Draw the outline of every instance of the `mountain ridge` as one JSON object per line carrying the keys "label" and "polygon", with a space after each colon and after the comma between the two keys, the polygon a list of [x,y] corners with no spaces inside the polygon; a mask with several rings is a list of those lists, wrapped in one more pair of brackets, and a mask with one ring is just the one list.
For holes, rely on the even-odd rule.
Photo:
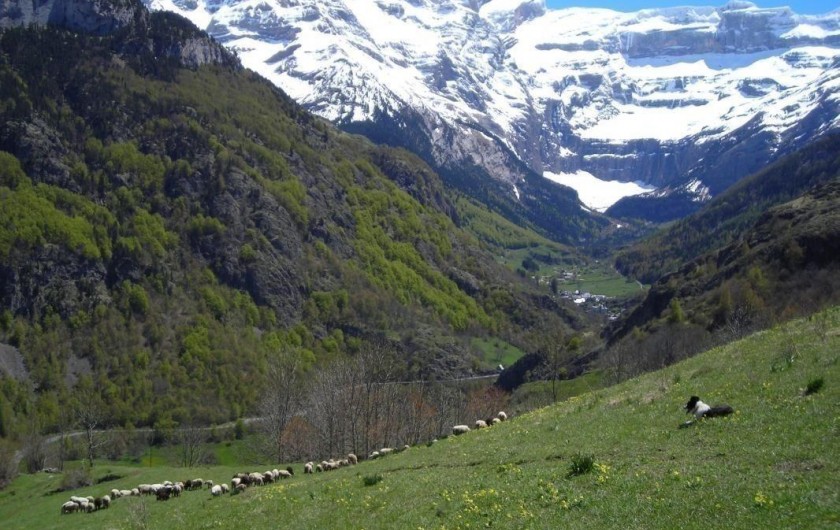
{"label": "mountain ridge", "polygon": [[[167,0],[150,0],[149,6],[182,12],[239,53],[246,66],[262,73],[307,108],[345,127],[370,131],[383,126],[393,143],[417,151],[416,134],[422,134],[430,148],[423,158],[434,167],[476,165],[506,187],[509,201],[517,201],[525,175],[502,155],[507,149],[535,174],[588,172],[605,181],[642,182],[660,188],[642,200],[673,195],[675,217],[683,216],[743,176],[838,125],[840,14],[798,15],[785,8],[760,9],[748,2],[732,2],[722,7],[673,8],[623,13],[600,9],[548,10],[542,2],[422,2],[394,1],[267,2],[255,0],[181,4]],[[714,162],[723,151],[731,160],[744,155],[748,161],[726,168],[724,179],[718,176],[722,167]],[[609,214],[644,218],[645,207],[625,207]],[[753,142],[745,150],[736,146],[746,138]]]}

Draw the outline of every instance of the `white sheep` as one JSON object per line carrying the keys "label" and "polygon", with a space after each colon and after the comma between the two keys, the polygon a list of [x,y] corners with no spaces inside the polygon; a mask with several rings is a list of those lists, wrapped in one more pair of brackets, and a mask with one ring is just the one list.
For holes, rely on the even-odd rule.
{"label": "white sheep", "polygon": [[134,488],[130,490],[129,495],[134,496],[140,496],[141,494],[139,490],[139,488]]}
{"label": "white sheep", "polygon": [[348,454],[347,459],[351,465],[355,465],[358,463],[358,459],[356,455],[352,453]]}
{"label": "white sheep", "polygon": [[381,456],[385,456],[394,452],[394,448],[385,447],[380,449],[379,452]]}
{"label": "white sheep", "polygon": [[231,481],[231,487],[235,489],[242,481],[243,480],[239,477],[234,477]]}
{"label": "white sheep", "polygon": [[502,421],[500,418],[496,417],[491,420],[491,424],[494,425],[496,425],[502,422]]}
{"label": "white sheep", "polygon": [[289,471],[285,470],[278,470],[278,475],[280,479],[286,479],[292,477],[292,475]]}
{"label": "white sheep", "polygon": [[464,434],[470,431],[470,428],[466,425],[455,425],[452,430],[453,434],[455,435],[459,435]]}
{"label": "white sheep", "polygon": [[377,458],[381,456],[380,455],[379,451],[373,451],[369,456],[368,458],[372,460]]}
{"label": "white sheep", "polygon": [[224,483],[223,483],[219,485],[221,488],[222,493],[226,494],[227,493],[231,490],[230,489],[228,485]]}
{"label": "white sheep", "polygon": [[75,512],[79,510],[80,505],[73,501],[69,501],[64,503],[61,507],[61,514],[67,514]]}
{"label": "white sheep", "polygon": [[486,428],[487,427],[487,423],[483,420],[476,420],[475,424],[475,428],[478,429]]}
{"label": "white sheep", "polygon": [[122,496],[121,491],[117,489],[112,489],[110,493],[111,497],[114,499],[118,498]]}
{"label": "white sheep", "polygon": [[324,470],[324,468],[323,464],[318,464],[316,467],[316,472],[323,472]]}
{"label": "white sheep", "polygon": [[312,474],[314,470],[314,467],[312,462],[307,462],[304,466],[304,474]]}
{"label": "white sheep", "polygon": [[507,415],[504,411],[500,411],[497,415],[497,418],[502,421],[504,421],[506,420],[508,416]]}
{"label": "white sheep", "polygon": [[221,495],[223,491],[221,486],[219,485],[214,485],[210,488],[210,492],[213,497],[216,497]]}

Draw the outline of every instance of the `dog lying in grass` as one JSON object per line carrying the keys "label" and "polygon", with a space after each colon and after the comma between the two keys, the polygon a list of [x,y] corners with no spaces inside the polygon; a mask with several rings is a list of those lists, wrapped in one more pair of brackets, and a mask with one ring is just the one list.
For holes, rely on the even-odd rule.
{"label": "dog lying in grass", "polygon": [[710,406],[705,403],[697,396],[691,396],[685,407],[686,413],[695,415],[695,420],[689,420],[681,425],[681,427],[686,427],[693,424],[696,420],[700,420],[701,418],[725,416],[731,414],[735,411],[731,406],[724,404],[714,406]]}

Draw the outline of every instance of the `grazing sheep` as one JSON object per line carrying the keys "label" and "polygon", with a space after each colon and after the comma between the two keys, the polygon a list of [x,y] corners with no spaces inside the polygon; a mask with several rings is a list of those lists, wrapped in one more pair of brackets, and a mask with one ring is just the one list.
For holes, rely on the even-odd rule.
{"label": "grazing sheep", "polygon": [[487,423],[483,420],[476,420],[475,424],[475,428],[478,429],[486,428],[487,427]]}
{"label": "grazing sheep", "polygon": [[230,489],[227,484],[223,483],[219,485],[221,489],[222,493],[226,494],[227,493],[231,490]]}
{"label": "grazing sheep", "polygon": [[323,464],[318,464],[316,467],[316,472],[323,472],[324,470],[324,468]]}
{"label": "grazing sheep", "polygon": [[470,428],[466,425],[457,425],[453,427],[453,434],[455,435],[459,435],[464,434],[470,431]]}
{"label": "grazing sheep", "polygon": [[294,475],[294,471],[292,467],[293,466],[287,466],[286,470],[289,474],[293,476]]}
{"label": "grazing sheep", "polygon": [[216,497],[221,495],[223,491],[221,486],[219,485],[214,485],[210,488],[210,492],[213,497]]}
{"label": "grazing sheep", "polygon": [[152,485],[148,484],[140,484],[137,488],[142,495],[150,495],[154,493]]}
{"label": "grazing sheep", "polygon": [[380,457],[380,455],[379,451],[373,451],[369,456],[368,458],[372,460]]}
{"label": "grazing sheep", "polygon": [[506,421],[508,417],[506,413],[504,411],[500,411],[497,415],[497,418],[501,421]]}
{"label": "grazing sheep", "polygon": [[242,478],[238,477],[234,477],[231,481],[231,486],[232,488],[236,488],[241,482],[242,484]]}
{"label": "grazing sheep", "polygon": [[491,420],[491,424],[494,425],[496,425],[502,422],[502,421],[500,418],[496,417]]}
{"label": "grazing sheep", "polygon": [[156,499],[159,501],[166,501],[170,499],[171,495],[171,487],[165,486],[161,486],[163,487],[158,488],[156,492]]}
{"label": "grazing sheep", "polygon": [[80,505],[73,501],[69,501],[64,503],[61,507],[61,514],[67,514],[75,512],[79,510]]}
{"label": "grazing sheep", "polygon": [[134,488],[130,491],[129,495],[134,496],[140,496],[141,494],[138,488]]}
{"label": "grazing sheep", "polygon": [[293,475],[286,470],[280,470],[279,473],[279,479],[284,479],[293,477],[291,476]]}
{"label": "grazing sheep", "polygon": [[110,493],[110,496],[115,499],[120,497],[121,495],[122,497],[121,491],[117,489],[112,489]]}
{"label": "grazing sheep", "polygon": [[111,499],[108,495],[98,498],[94,499],[94,505],[96,510],[109,508]]}
{"label": "grazing sheep", "polygon": [[394,452],[394,448],[392,448],[386,447],[379,450],[379,452],[381,456],[385,456]]}
{"label": "grazing sheep", "polygon": [[211,480],[206,480],[205,483],[207,487],[208,490],[213,488],[212,487],[214,486],[214,482]]}
{"label": "grazing sheep", "polygon": [[307,462],[304,466],[304,473],[307,474],[312,474],[313,472],[313,467],[314,467],[312,462]]}
{"label": "grazing sheep", "polygon": [[240,483],[235,487],[231,493],[232,495],[241,493],[247,489],[247,485],[244,483]]}
{"label": "grazing sheep", "polygon": [[352,453],[350,453],[349,455],[348,453],[347,459],[350,463],[351,465],[355,465],[358,463],[358,459],[356,455]]}

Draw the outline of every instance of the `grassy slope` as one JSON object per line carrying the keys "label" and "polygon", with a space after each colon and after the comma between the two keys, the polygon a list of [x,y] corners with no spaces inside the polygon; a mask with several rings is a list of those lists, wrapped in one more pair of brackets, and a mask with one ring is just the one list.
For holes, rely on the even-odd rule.
{"label": "grassy slope", "polygon": [[[239,496],[211,499],[207,492],[186,492],[183,497],[163,504],[150,499],[117,499],[106,512],[59,516],[59,506],[69,494],[43,496],[52,486],[47,475],[21,477],[0,495],[0,520],[5,528],[128,528],[132,527],[233,528],[248,520],[259,526],[281,525],[298,528],[463,528],[489,525],[510,528],[838,528],[840,519],[840,308],[834,309],[823,322],[819,318],[768,331],[651,374],[518,417],[501,425],[354,467],[316,476],[297,476],[281,484],[252,489]],[[233,468],[219,467],[187,470],[170,468],[134,469],[109,469],[134,475],[73,493],[85,495],[156,480],[193,476],[222,480],[230,476]],[[738,410],[731,418],[707,420],[684,430],[677,427],[686,418],[680,407],[692,393],[711,403],[728,402]],[[593,454],[597,466],[590,474],[574,477],[566,476],[573,456],[579,453]],[[803,397],[802,388],[815,377],[824,377],[825,385],[821,392]],[[378,474],[384,478],[377,485],[365,486],[362,478]],[[828,321],[827,332],[823,341],[820,323]]]}

